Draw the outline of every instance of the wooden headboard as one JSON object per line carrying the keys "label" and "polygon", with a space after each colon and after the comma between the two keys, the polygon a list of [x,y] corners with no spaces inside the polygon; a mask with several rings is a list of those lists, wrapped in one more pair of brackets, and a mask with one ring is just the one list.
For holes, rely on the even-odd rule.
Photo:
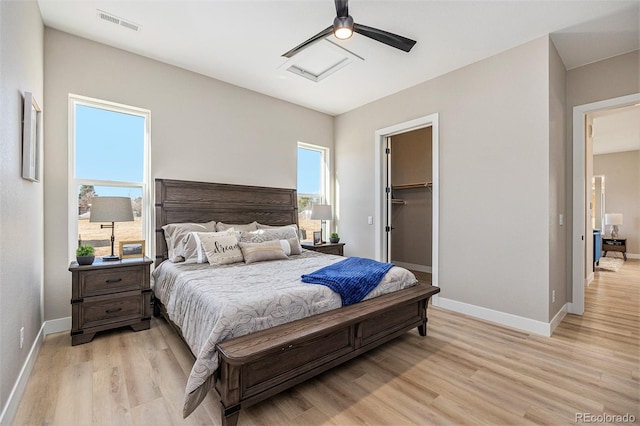
{"label": "wooden headboard", "polygon": [[169,257],[162,226],[170,223],[203,222],[214,220],[218,222],[242,224],[256,221],[263,224],[276,226],[281,225],[298,224],[297,193],[295,189],[288,189],[251,186],[163,179],[155,179],[155,214],[156,266]]}

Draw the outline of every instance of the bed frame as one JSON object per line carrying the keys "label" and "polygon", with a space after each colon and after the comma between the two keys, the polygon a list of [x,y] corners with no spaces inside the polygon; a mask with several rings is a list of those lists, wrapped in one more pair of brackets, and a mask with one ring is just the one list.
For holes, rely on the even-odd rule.
{"label": "bed frame", "polygon": [[[241,408],[255,404],[380,345],[416,327],[422,337],[426,335],[428,301],[441,289],[425,284],[412,287],[352,305],[219,343],[217,347],[220,357],[220,366],[217,371],[214,386],[221,403],[222,424],[232,426],[237,424]],[[248,223],[254,221],[270,225],[286,225],[298,222],[296,190],[162,179],[155,180],[156,243],[156,266],[167,258],[167,248],[162,228],[167,223],[220,221],[227,223]],[[154,299],[154,313],[165,311],[159,300]],[[181,334],[179,328],[164,314],[166,320]]]}

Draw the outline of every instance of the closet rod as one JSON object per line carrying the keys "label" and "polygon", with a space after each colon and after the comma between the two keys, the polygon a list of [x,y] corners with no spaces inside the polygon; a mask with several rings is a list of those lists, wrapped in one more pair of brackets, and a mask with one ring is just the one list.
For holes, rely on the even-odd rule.
{"label": "closet rod", "polygon": [[408,189],[427,188],[431,189],[433,184],[431,183],[433,182],[427,182],[423,183],[408,184],[400,185],[393,185],[392,188],[397,190]]}

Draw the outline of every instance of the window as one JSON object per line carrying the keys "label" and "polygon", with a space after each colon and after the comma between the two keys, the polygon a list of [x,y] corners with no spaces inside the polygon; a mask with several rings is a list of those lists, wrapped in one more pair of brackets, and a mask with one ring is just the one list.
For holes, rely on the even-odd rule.
{"label": "window", "polygon": [[114,252],[117,254],[120,241],[149,240],[150,235],[149,172],[148,150],[149,138],[149,111],[133,107],[72,95],[70,99],[70,135],[71,139],[70,162],[70,209],[73,213],[70,218],[70,229],[77,229],[77,243],[71,238],[70,249],[73,253],[78,243],[93,245],[97,256],[107,255],[111,253],[111,228],[101,228],[101,223],[90,222],[90,209],[93,196],[122,196],[131,198],[134,217],[134,222],[115,222],[115,235]]}
{"label": "window", "polygon": [[[329,196],[329,150],[326,148],[303,143],[298,143],[297,191],[298,199],[299,224],[301,231],[302,240],[311,242],[313,235],[313,231],[319,231],[321,226],[321,222],[317,220],[311,220],[311,209],[314,204],[328,204]],[[323,234],[327,236],[326,229]]]}

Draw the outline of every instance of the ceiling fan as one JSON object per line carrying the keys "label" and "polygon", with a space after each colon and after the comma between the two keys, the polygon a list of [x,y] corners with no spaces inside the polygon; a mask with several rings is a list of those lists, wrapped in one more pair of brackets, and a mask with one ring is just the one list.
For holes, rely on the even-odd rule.
{"label": "ceiling fan", "polygon": [[312,44],[333,33],[337,39],[348,39],[355,32],[390,46],[404,51],[409,52],[416,43],[416,41],[383,30],[362,25],[354,22],[353,18],[348,14],[348,0],[335,0],[336,11],[337,15],[332,25],[282,55],[284,57],[290,58]]}

